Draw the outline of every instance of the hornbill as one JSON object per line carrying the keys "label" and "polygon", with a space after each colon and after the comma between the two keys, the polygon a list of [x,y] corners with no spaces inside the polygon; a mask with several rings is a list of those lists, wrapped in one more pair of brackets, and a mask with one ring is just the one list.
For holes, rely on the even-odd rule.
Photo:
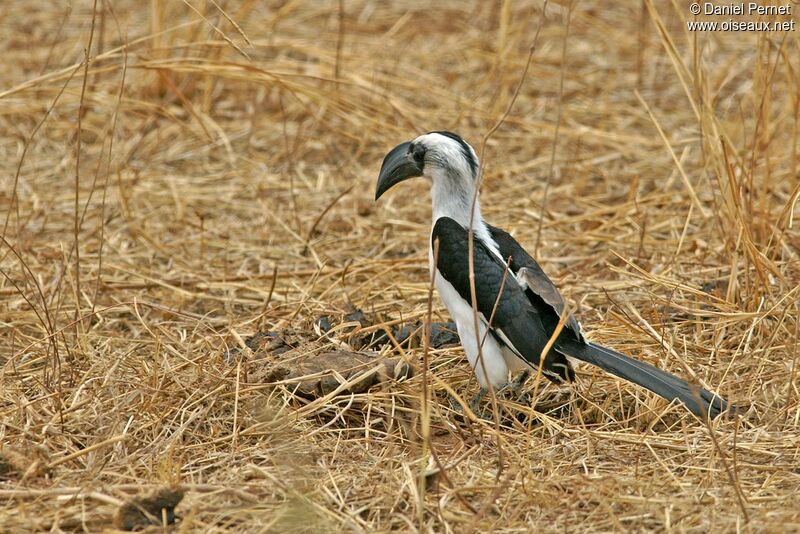
{"label": "hornbill", "polygon": [[[393,186],[412,177],[424,176],[431,182],[432,212],[433,222],[429,252],[430,266],[437,290],[455,323],[467,358],[481,387],[479,394],[469,405],[474,408],[489,387],[501,388],[508,383],[509,372],[537,370],[540,365],[542,374],[556,383],[572,381],[575,375],[570,358],[592,364],[614,375],[644,387],[669,401],[678,400],[696,415],[714,417],[728,410],[727,402],[719,396],[669,373],[586,339],[577,320],[565,311],[566,303],[556,287],[539,265],[508,232],[484,222],[476,191],[479,169],[478,158],[473,148],[458,135],[445,131],[434,131],[397,146],[384,157],[377,183],[375,197],[376,201]],[[476,336],[470,279],[469,252],[469,229],[473,232],[473,260],[475,295],[479,332]],[[561,330],[541,363],[539,358],[561,321]]]}

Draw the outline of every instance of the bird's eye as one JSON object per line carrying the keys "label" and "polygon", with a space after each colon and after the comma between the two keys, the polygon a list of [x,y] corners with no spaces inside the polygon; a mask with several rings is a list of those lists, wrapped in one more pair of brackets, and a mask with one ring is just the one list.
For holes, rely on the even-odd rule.
{"label": "bird's eye", "polygon": [[425,156],[425,151],[424,147],[418,145],[412,148],[412,156],[416,163],[423,164]]}

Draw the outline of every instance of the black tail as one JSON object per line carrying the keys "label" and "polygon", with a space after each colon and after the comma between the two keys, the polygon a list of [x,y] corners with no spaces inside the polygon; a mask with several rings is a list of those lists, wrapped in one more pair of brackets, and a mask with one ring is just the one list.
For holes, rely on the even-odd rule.
{"label": "black tail", "polygon": [[568,340],[559,344],[558,348],[566,354],[580,360],[594,365],[614,375],[646,388],[669,401],[679,400],[692,412],[698,416],[715,418],[722,413],[729,410],[729,404],[719,396],[649,364],[634,359],[606,347],[593,343],[586,343],[575,340]]}

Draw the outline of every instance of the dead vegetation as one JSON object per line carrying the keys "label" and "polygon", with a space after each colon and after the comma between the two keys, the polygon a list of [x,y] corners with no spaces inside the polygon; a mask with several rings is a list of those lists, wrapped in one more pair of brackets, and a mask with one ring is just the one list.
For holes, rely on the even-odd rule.
{"label": "dead vegetation", "polygon": [[[111,526],[117,508],[134,497],[177,486],[186,494],[174,512],[183,531],[214,532],[771,531],[799,529],[800,456],[798,143],[800,48],[797,33],[688,33],[681,2],[556,2],[493,2],[253,1],[38,1],[6,3],[0,30],[2,81],[0,88],[0,270],[0,524],[4,531],[97,531]],[[358,326],[321,334],[313,322],[322,315],[341,321],[355,307],[367,312],[386,330],[425,319],[429,299],[426,249],[430,210],[424,181],[372,202],[380,159],[394,144],[435,128],[457,131],[478,147],[509,106],[541,23],[530,71],[508,116],[484,146],[484,215],[526,244],[567,294],[591,337],[702,383],[744,408],[741,420],[705,423],[641,390],[586,368],[568,392],[531,382],[544,413],[501,398],[502,424],[462,420],[450,408],[447,392],[470,396],[477,386],[457,346],[432,350],[425,370],[420,346],[379,349],[416,367],[413,378],[383,381],[366,391],[305,398],[255,380],[245,340],[256,332],[305,331],[322,351],[346,350]],[[448,320],[435,299],[433,321]],[[166,518],[171,511],[153,509],[147,519]]]}

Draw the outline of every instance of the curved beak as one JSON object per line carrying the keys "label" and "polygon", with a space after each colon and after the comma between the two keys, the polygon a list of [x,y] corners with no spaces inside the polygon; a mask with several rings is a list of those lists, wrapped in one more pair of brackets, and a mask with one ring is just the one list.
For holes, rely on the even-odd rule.
{"label": "curved beak", "polygon": [[377,200],[387,191],[396,184],[413,177],[423,176],[423,168],[413,158],[409,152],[410,142],[404,142],[393,149],[385,156],[379,175],[376,187],[375,200]]}

